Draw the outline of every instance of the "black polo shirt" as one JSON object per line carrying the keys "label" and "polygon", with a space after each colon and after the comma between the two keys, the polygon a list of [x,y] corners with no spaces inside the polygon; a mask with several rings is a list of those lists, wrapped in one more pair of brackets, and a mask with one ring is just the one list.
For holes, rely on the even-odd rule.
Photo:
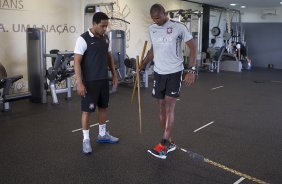
{"label": "black polo shirt", "polygon": [[[83,57],[81,65],[83,81],[90,81],[97,80],[108,79],[108,65],[109,41],[107,37],[105,36],[101,36],[99,37],[95,36],[88,30],[87,32],[83,33],[77,41],[76,44],[75,53],[83,55]],[[85,42],[87,46],[85,50],[85,48]],[[81,38],[85,41],[84,43],[81,39]]]}

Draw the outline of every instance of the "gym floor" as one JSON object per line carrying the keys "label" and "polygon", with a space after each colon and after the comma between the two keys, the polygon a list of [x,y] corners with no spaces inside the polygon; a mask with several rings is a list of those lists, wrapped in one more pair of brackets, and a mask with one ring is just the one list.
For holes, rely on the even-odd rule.
{"label": "gym floor", "polygon": [[[108,117],[110,121],[109,125],[111,134],[120,138],[120,142],[116,144],[99,144],[95,142],[98,130],[96,114],[93,114],[91,124],[93,124],[91,131],[93,153],[88,156],[83,155],[81,151],[82,136],[80,120],[80,99],[74,91],[72,101],[66,101],[62,93],[59,98],[60,105],[55,106],[51,105],[51,97],[48,104],[37,104],[31,103],[27,100],[16,101],[11,104],[12,111],[7,113],[0,112],[0,184],[45,183],[92,184],[96,183],[145,184],[164,184],[168,183],[185,184],[207,184],[270,183],[277,184],[282,183],[282,115],[281,111],[282,103],[282,74],[280,70],[257,69],[240,73],[222,72],[218,74],[201,72],[193,87],[182,87],[181,96],[177,101],[174,133],[174,139],[179,149],[169,154],[166,160],[159,159],[148,154],[146,150],[151,148],[160,141],[161,135],[158,121],[156,101],[151,97],[151,81],[148,89],[141,89],[143,132],[139,134],[138,103],[136,95],[133,105],[129,104],[132,88],[120,85],[117,93],[111,95]],[[226,167],[216,167],[215,165],[194,159],[184,151],[192,151]],[[250,175],[251,179],[243,178],[243,174]]]}

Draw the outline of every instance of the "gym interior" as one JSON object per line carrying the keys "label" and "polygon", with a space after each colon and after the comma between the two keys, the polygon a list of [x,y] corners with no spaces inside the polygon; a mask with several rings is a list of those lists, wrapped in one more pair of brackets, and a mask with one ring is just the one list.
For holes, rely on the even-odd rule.
{"label": "gym interior", "polygon": [[[278,0],[259,1],[244,0],[234,1],[212,0],[147,0],[143,1],[125,0],[40,0],[0,0],[0,7],[0,164],[0,183],[7,184],[32,183],[106,183],[140,183],[215,184],[282,183],[282,115],[281,111],[282,103],[282,2]],[[196,79],[192,86],[182,86],[175,110],[175,123],[173,134],[177,149],[164,160],[154,157],[146,152],[158,141],[162,134],[160,130],[157,104],[152,95],[153,79],[153,64],[149,64],[144,70],[138,72],[138,60],[151,48],[148,28],[153,22],[150,16],[150,7],[156,3],[160,3],[166,8],[168,18],[185,24],[193,37],[197,48]],[[90,135],[92,140],[93,153],[89,155],[82,154],[81,147],[82,134],[81,123],[81,97],[77,95],[73,58],[76,39],[92,25],[92,18],[95,12],[105,12],[109,17],[108,33],[119,83],[117,89],[110,83],[110,100],[108,112],[110,131],[121,140],[116,144],[100,144],[95,141],[98,133],[97,114],[93,113],[91,117]],[[247,57],[237,53],[237,48],[231,43],[240,43],[244,46]],[[189,49],[185,47],[183,62],[185,70],[189,65]]]}

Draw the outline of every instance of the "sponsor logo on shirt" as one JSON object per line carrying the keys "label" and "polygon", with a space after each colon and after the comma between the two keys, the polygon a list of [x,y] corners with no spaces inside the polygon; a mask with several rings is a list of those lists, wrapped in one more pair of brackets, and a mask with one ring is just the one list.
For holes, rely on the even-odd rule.
{"label": "sponsor logo on shirt", "polygon": [[155,38],[152,38],[153,43],[166,43],[174,41],[173,40],[173,38],[169,37],[159,37]]}

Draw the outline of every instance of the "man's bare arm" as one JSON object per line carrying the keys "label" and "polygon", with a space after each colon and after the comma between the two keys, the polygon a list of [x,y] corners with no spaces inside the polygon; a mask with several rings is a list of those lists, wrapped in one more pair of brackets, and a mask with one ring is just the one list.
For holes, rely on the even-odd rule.
{"label": "man's bare arm", "polygon": [[145,68],[149,62],[151,62],[153,59],[154,58],[153,47],[151,47],[149,51],[148,51],[146,56],[144,60],[142,62],[142,66],[141,64],[140,70]]}
{"label": "man's bare arm", "polygon": [[77,87],[77,91],[78,95],[83,96],[85,96],[86,90],[84,85],[82,81],[82,77],[81,66],[82,58],[83,56],[78,54],[74,54],[74,68],[76,77]]}
{"label": "man's bare arm", "polygon": [[189,63],[189,67],[193,67],[196,66],[196,59],[197,51],[196,46],[194,42],[194,39],[192,39],[188,41],[187,40],[186,44],[188,47],[190,51],[190,55],[189,59],[190,57]]}
{"label": "man's bare arm", "polygon": [[112,56],[112,54],[110,51],[108,54],[108,65],[111,71],[112,75],[112,77],[113,85],[117,85],[117,81],[118,83],[115,67],[114,60]]}

